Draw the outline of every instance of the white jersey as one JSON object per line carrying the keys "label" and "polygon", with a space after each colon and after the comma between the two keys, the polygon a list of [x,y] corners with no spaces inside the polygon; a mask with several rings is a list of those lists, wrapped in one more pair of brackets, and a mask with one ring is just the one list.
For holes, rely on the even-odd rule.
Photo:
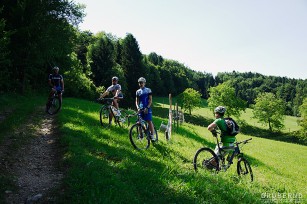
{"label": "white jersey", "polygon": [[112,85],[107,88],[108,93],[109,92],[112,92],[114,96],[117,90],[121,91],[121,85],[117,84],[116,85]]}

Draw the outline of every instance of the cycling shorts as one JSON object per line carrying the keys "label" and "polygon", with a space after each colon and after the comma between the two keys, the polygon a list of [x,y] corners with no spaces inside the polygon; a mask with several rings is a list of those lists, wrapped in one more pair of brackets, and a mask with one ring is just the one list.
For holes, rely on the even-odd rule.
{"label": "cycling shorts", "polygon": [[152,121],[152,111],[150,107],[148,110],[148,112],[146,115],[143,111],[141,114],[141,117],[146,121]]}

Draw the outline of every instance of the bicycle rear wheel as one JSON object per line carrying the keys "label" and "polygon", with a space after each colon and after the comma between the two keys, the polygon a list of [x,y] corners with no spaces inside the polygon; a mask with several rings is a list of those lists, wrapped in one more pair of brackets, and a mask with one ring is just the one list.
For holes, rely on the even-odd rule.
{"label": "bicycle rear wheel", "polygon": [[253,173],[251,167],[249,163],[244,157],[238,159],[237,167],[237,171],[238,175],[242,178],[247,179],[249,180],[249,178],[252,183],[253,179]]}
{"label": "bicycle rear wheel", "polygon": [[100,110],[100,122],[101,126],[105,128],[108,127],[109,127],[110,123],[110,119],[108,118],[110,118],[109,111],[107,106],[102,106]]}
{"label": "bicycle rear wheel", "polygon": [[197,151],[194,157],[193,162],[194,167],[195,171],[219,171],[219,160],[217,156],[211,149],[203,147],[198,150]]}
{"label": "bicycle rear wheel", "polygon": [[130,131],[129,136],[132,146],[136,149],[142,150],[145,149],[149,148],[150,144],[150,141],[146,134],[146,129],[145,131],[144,127],[139,124],[135,124],[131,127]]}
{"label": "bicycle rear wheel", "polygon": [[48,105],[47,106],[47,113],[51,115],[55,114],[60,110],[62,102],[61,101],[58,96],[53,96],[55,97],[52,97]]}

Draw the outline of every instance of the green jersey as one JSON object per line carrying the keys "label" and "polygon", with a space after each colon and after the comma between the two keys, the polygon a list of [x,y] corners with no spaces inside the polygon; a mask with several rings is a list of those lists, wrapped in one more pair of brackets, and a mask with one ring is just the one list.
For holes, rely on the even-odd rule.
{"label": "green jersey", "polygon": [[219,118],[217,119],[212,123],[215,123],[221,131],[221,142],[224,143],[232,143],[236,141],[235,136],[229,136],[227,133],[227,128],[226,123],[223,118]]}

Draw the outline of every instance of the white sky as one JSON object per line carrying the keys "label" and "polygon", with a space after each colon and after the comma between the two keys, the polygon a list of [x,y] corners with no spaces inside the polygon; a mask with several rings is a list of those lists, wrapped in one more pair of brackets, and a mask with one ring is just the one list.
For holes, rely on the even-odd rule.
{"label": "white sky", "polygon": [[94,33],[104,31],[123,39],[130,32],[136,39],[143,54],[155,52],[165,58],[175,60],[184,64],[194,70],[203,71],[214,75],[218,72],[229,72],[233,71],[246,72],[250,71],[268,75],[307,79],[307,0],[74,0],[86,5],[84,22],[80,26],[80,30],[89,30]]}

